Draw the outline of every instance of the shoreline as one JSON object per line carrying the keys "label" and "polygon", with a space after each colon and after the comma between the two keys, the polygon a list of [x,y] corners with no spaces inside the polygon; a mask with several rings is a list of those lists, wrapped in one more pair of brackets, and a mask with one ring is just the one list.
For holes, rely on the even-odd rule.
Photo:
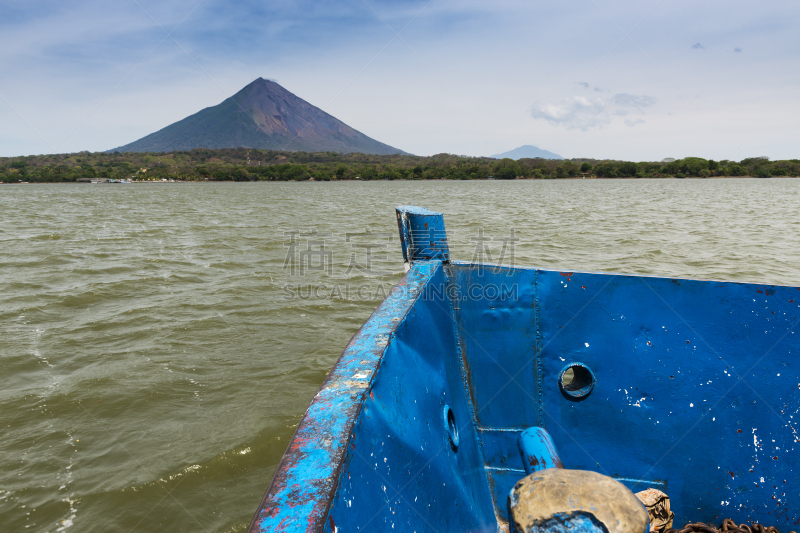
{"label": "shoreline", "polygon": [[159,181],[155,180],[137,181],[132,181],[128,183],[110,183],[106,182],[96,183],[76,182],[70,181],[50,182],[42,181],[9,183],[0,181],[0,185],[87,185],[129,185],[156,184],[160,185],[177,184],[240,183],[365,183],[390,181],[395,182],[439,182],[443,181],[454,182],[494,181],[501,182],[537,181],[569,181],[602,180],[606,181],[621,180],[629,181],[660,180],[707,180],[730,179],[752,179],[759,180],[782,179],[800,179],[800,177],[786,176],[771,176],[767,177],[745,176],[725,176],[691,177],[678,178],[673,176],[647,177],[642,178],[632,177],[583,177],[549,178],[482,179],[457,180],[444,178],[438,179],[399,179],[391,180],[381,179],[367,180],[353,179],[319,180],[310,179],[302,180],[254,180],[246,181],[224,180],[213,180]]}

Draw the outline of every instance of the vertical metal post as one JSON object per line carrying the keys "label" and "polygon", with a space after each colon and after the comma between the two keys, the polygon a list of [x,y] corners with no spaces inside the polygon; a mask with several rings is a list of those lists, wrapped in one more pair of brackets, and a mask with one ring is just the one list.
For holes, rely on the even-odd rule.
{"label": "vertical metal post", "polygon": [[403,253],[407,271],[414,262],[420,260],[440,260],[445,262],[449,261],[449,251],[444,222],[443,214],[420,207],[412,206],[401,206],[396,208],[397,219]]}

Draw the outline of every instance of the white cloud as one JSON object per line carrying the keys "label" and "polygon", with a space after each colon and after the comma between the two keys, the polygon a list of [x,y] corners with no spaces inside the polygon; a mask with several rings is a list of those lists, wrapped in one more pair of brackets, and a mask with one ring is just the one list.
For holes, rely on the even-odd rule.
{"label": "white cloud", "polygon": [[567,98],[556,104],[535,103],[530,109],[530,113],[533,118],[542,119],[553,125],[562,125],[568,129],[579,129],[584,131],[598,127],[602,127],[610,123],[610,119],[606,104],[600,99],[595,99],[576,96]]}
{"label": "white cloud", "polygon": [[656,103],[656,98],[646,95],[638,96],[625,93],[614,94],[611,100],[613,104],[622,107],[632,107],[641,110],[644,108],[652,106]]}
{"label": "white cloud", "polygon": [[[535,103],[530,109],[530,113],[533,118],[542,119],[555,126],[563,126],[567,129],[579,129],[583,131],[603,127],[610,124],[613,116],[624,117],[632,113],[643,115],[644,109],[653,106],[656,102],[656,98],[646,95],[636,95],[625,93],[617,93],[609,99],[577,97],[567,98],[556,104]],[[626,119],[625,124],[632,127],[645,121],[641,119]]]}

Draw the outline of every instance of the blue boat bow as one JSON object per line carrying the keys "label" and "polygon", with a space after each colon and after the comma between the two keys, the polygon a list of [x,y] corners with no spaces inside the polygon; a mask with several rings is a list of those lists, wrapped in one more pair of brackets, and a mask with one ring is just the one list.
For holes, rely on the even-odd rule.
{"label": "blue boat bow", "polygon": [[527,472],[520,436],[527,428],[546,428],[561,460],[566,468],[596,472],[617,479],[635,493],[652,487],[669,494],[677,525],[692,521],[719,523],[725,518],[794,528],[800,521],[792,502],[800,493],[798,454],[800,411],[800,365],[796,359],[800,288],[796,287],[482,265],[450,260],[443,215],[413,206],[396,210],[407,273],[352,339],[307,409],[250,526],[251,532],[494,531],[508,530],[508,493]]}

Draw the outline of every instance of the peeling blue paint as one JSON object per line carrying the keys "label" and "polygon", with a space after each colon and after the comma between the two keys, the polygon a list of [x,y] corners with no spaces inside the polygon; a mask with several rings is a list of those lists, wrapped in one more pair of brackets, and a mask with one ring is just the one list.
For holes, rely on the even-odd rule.
{"label": "peeling blue paint", "polygon": [[440,268],[440,263],[416,263],[353,338],[314,398],[299,426],[275,474],[263,501],[250,527],[250,531],[322,531],[338,484],[338,475],[341,470],[355,422],[370,391],[392,335],[410,310],[429,279]]}

